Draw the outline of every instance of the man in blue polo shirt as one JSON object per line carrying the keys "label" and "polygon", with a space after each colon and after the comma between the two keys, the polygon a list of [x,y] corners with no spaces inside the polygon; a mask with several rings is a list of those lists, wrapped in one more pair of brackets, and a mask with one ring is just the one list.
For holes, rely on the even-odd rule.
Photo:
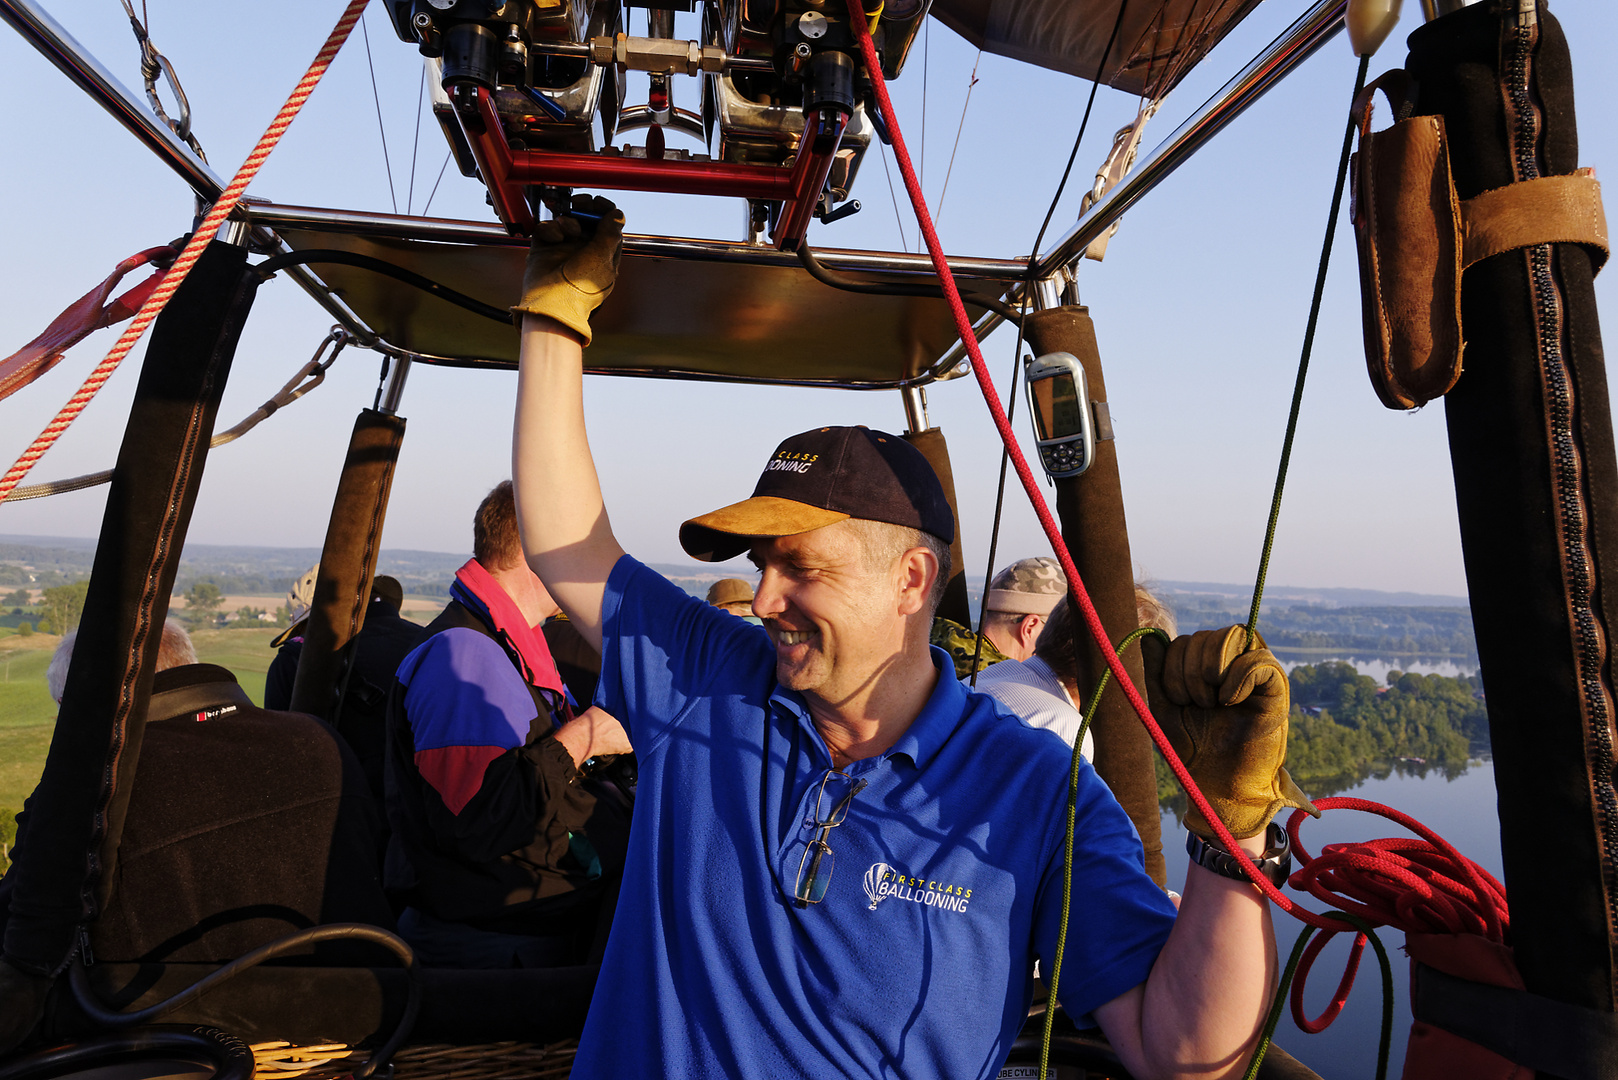
{"label": "man in blue polo shirt", "polygon": [[[752,498],[685,523],[679,538],[694,558],[721,560],[747,551],[760,570],[753,627],[701,603],[622,552],[611,531],[584,432],[581,346],[590,343],[588,316],[613,284],[622,217],[602,199],[603,223],[586,243],[569,217],[539,228],[517,311],[524,314],[514,462],[519,519],[529,562],[604,662],[596,702],[622,721],[638,751],[641,781],[623,889],[593,1008],[574,1068],[577,1076],[995,1076],[1027,1014],[1034,959],[1052,963],[1061,915],[1067,746],[1053,734],[1016,723],[951,677],[947,656],[927,644],[932,612],[947,574],[953,515],[927,462],[901,438],[862,428],[822,428],[787,439],[768,461]],[[1265,902],[1251,884],[1193,866],[1179,914],[1143,872],[1140,842],[1110,793],[1086,764],[1079,778],[1073,900],[1060,988],[1063,1005],[1080,1023],[1098,1023],[1136,1076],[1239,1074],[1259,1028],[1276,969]],[[1199,725],[1261,705],[1273,715],[1273,673],[1254,652],[1233,660],[1227,637],[1196,654],[1170,654],[1174,698]],[[1264,825],[1286,798],[1265,798],[1255,836],[1241,842],[1256,858],[1265,854]]]}

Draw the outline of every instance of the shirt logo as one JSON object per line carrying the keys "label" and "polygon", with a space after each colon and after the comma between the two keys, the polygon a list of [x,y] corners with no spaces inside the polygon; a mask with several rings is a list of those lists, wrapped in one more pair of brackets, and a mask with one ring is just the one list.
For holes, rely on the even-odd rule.
{"label": "shirt logo", "polygon": [[870,901],[869,910],[874,911],[880,901],[887,894],[880,888],[886,876],[892,871],[889,865],[883,862],[877,862],[870,867],[864,877],[864,890]]}
{"label": "shirt logo", "polygon": [[868,910],[874,911],[882,900],[891,897],[899,900],[959,913],[965,913],[972,893],[971,888],[940,880],[910,877],[885,862],[876,862],[868,869],[863,879],[864,889],[870,903]]}

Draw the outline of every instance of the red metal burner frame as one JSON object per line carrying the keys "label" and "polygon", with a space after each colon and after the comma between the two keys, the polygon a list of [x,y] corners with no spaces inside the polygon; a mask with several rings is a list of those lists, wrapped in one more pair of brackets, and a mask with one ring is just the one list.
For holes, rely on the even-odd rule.
{"label": "red metal burner frame", "polygon": [[489,192],[496,214],[512,233],[531,233],[535,218],[522,189],[527,184],[737,197],[783,202],[772,239],[779,250],[794,251],[804,236],[824,186],[848,118],[835,110],[819,110],[805,114],[805,129],[790,167],[527,150],[511,150],[489,91],[479,86],[476,90],[476,116],[467,116],[458,107],[455,112]]}

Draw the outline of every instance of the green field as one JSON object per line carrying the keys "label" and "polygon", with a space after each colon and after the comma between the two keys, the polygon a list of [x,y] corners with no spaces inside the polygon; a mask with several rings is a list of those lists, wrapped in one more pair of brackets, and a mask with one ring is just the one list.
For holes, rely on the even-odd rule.
{"label": "green field", "polygon": [[[37,784],[45,762],[57,709],[47,690],[46,669],[58,638],[39,634],[26,638],[7,633],[0,637],[0,810],[18,810]],[[277,632],[273,629],[228,629],[201,631],[192,636],[200,660],[230,668],[255,704],[262,704],[266,671],[274,654],[268,644]],[[0,854],[0,868],[6,863]]]}

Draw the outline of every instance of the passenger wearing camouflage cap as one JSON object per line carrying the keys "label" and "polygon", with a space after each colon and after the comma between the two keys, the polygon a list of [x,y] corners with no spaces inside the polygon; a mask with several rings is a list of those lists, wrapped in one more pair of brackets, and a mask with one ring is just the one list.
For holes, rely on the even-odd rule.
{"label": "passenger wearing camouflage cap", "polygon": [[1035,643],[1053,608],[1067,594],[1067,582],[1059,563],[1053,557],[1033,557],[1020,560],[1002,569],[989,583],[983,633],[1006,658],[1024,661],[1033,654]]}

